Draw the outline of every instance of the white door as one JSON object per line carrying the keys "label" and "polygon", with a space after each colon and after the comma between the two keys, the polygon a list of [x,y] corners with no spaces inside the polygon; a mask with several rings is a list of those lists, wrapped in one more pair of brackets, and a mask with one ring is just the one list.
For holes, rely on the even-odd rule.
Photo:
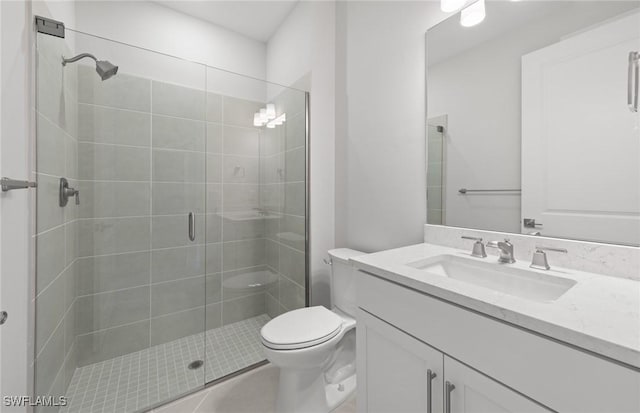
{"label": "white door", "polygon": [[447,413],[550,413],[547,409],[514,391],[456,361],[444,356],[444,369],[446,373],[445,397],[450,396],[450,404]]}
{"label": "white door", "polygon": [[[530,218],[542,225],[535,228],[546,236],[631,244],[640,244],[640,115],[629,110],[627,106],[627,76],[629,51],[640,51],[640,13],[633,13],[576,35],[522,57],[522,219]],[[534,231],[524,226],[521,220],[522,233]]]}
{"label": "white door", "polygon": [[422,342],[367,313],[361,310],[358,314],[357,336],[358,340],[358,411],[373,413],[407,413],[442,412],[443,355]]}

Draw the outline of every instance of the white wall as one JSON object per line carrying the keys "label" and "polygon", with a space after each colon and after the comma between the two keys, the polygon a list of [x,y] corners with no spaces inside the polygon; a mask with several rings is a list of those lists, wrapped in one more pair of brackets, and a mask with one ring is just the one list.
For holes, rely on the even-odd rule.
{"label": "white wall", "polygon": [[[425,31],[444,17],[437,2],[349,2],[342,8],[345,15],[339,18],[346,42],[338,47],[346,60],[346,118],[341,118],[339,141],[346,146],[339,158],[347,161],[346,167],[338,167],[348,175],[342,178],[348,183],[337,197],[347,202],[335,208],[340,216],[335,219],[347,227],[346,233],[341,233],[337,244],[369,252],[422,242],[422,226],[426,221],[425,138]],[[338,108],[345,103],[337,102]]]}
{"label": "white wall", "polygon": [[265,79],[265,67],[266,47],[263,43],[219,27],[207,22],[175,11],[152,2],[136,1],[78,1],[76,7],[77,23],[70,27],[84,32],[204,64],[261,79]]}
{"label": "white wall", "polygon": [[309,91],[311,96],[310,107],[310,187],[310,267],[312,298],[312,304],[330,305],[329,284],[330,269],[321,260],[327,256],[327,251],[335,247],[334,222],[335,203],[334,198],[335,120],[334,100],[335,80],[335,2],[300,2],[269,41],[267,45],[267,80],[286,85],[294,85]]}
{"label": "white wall", "polygon": [[[428,72],[428,97],[429,117],[448,115],[448,124],[446,135],[446,225],[520,233],[520,196],[511,194],[473,195],[462,196],[458,194],[458,188],[521,188],[521,56],[555,42],[564,36],[637,6],[632,2],[599,2],[587,3],[577,2],[560,7],[549,14],[500,34],[488,41],[429,67]],[[491,3],[486,10],[491,14]],[[470,29],[459,27],[459,31]]]}

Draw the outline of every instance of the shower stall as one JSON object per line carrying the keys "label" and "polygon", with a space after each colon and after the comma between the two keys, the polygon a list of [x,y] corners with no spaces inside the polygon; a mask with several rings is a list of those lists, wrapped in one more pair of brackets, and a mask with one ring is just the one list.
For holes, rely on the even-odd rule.
{"label": "shower stall", "polygon": [[267,321],[280,313],[308,305],[307,94],[301,91],[67,29],[63,38],[37,32],[36,47],[36,175],[37,181],[35,240],[36,248],[34,395],[67,398],[60,412],[124,412],[143,411],[264,362],[259,330]]}

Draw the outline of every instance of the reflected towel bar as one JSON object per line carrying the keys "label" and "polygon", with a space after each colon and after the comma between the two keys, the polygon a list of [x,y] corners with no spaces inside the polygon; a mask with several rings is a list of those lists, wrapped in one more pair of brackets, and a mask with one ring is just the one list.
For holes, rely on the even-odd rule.
{"label": "reflected towel bar", "polygon": [[470,192],[521,192],[521,189],[470,189],[462,188],[458,190],[459,193],[464,195]]}

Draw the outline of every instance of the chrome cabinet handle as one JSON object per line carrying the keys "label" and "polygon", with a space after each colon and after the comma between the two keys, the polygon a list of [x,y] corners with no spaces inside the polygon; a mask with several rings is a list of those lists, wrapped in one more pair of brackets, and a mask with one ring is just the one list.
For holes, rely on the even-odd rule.
{"label": "chrome cabinet handle", "polygon": [[188,215],[188,236],[190,241],[195,241],[195,217],[192,211]]}
{"label": "chrome cabinet handle", "polygon": [[451,413],[451,392],[456,388],[453,384],[448,381],[446,381],[445,388],[445,413]]}
{"label": "chrome cabinet handle", "polygon": [[432,397],[432,383],[433,379],[437,377],[437,374],[430,369],[428,369],[427,372],[427,397],[428,401],[427,408],[427,413],[432,413],[432,404],[433,406]]}
{"label": "chrome cabinet handle", "polygon": [[640,52],[635,52],[629,52],[628,61],[628,79],[627,102],[629,108],[631,112],[638,112],[638,96],[639,92],[640,70]]}

